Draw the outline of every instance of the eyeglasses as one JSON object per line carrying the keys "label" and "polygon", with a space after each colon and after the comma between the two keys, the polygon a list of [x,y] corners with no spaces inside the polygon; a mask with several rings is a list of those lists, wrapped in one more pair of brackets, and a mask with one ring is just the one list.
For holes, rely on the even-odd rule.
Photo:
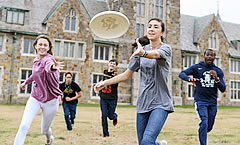
{"label": "eyeglasses", "polygon": [[68,78],[73,78],[71,77],[65,77]]}

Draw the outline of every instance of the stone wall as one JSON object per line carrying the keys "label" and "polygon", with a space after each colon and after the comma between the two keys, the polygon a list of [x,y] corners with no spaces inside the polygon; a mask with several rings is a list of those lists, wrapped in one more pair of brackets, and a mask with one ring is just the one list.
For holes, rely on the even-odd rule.
{"label": "stone wall", "polygon": [[181,90],[181,82],[179,78],[178,77],[179,72],[180,74],[182,61],[181,55],[180,42],[180,0],[169,0],[167,1],[166,20],[166,43],[170,45],[172,48],[172,65],[169,81],[173,83],[169,85],[173,99],[174,104],[177,105],[182,105]]}

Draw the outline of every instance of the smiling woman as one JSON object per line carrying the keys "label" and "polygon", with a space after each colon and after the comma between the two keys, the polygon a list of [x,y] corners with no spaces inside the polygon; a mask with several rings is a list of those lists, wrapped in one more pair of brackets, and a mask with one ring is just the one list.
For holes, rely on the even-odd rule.
{"label": "smiling woman", "polygon": [[167,79],[170,68],[171,60],[172,50],[170,46],[162,42],[165,29],[164,24],[159,18],[154,18],[149,20],[148,24],[147,33],[147,37],[150,42],[150,44],[143,46],[139,43],[139,39],[136,39],[137,49],[130,58],[130,62],[128,68],[125,72],[110,79],[102,81],[97,83],[94,88],[96,93],[99,93],[99,91],[109,85],[113,85],[126,80],[132,76],[135,71],[140,71],[140,83],[138,97],[137,106],[136,104],[137,112],[137,119],[136,121],[137,127],[138,145],[153,145],[158,144],[156,140],[161,130],[164,125],[169,113],[173,112],[174,110],[172,99],[169,92],[167,83]]}
{"label": "smiling woman", "polygon": [[31,83],[35,80],[35,85],[32,92],[30,97],[27,102],[23,116],[22,121],[17,134],[15,138],[14,145],[23,145],[27,133],[33,120],[42,108],[42,121],[41,128],[42,134],[46,135],[46,140],[47,140],[45,145],[51,145],[53,141],[54,137],[52,135],[52,131],[50,127],[53,119],[58,109],[58,97],[63,94],[59,88],[59,69],[63,69],[63,63],[55,61],[52,55],[52,44],[48,36],[40,35],[36,39],[33,45],[36,51],[37,55],[33,62],[34,62],[33,66],[32,75],[23,83],[20,86],[21,89],[24,90],[26,85]]}

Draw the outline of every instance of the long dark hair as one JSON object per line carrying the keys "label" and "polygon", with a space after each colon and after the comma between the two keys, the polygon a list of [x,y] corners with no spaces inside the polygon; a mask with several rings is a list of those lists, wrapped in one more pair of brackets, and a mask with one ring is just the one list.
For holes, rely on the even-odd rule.
{"label": "long dark hair", "polygon": [[[148,21],[148,25],[151,21],[155,20],[161,23],[162,32],[165,32],[165,25],[161,19],[157,18],[152,18]],[[162,35],[161,37],[161,41],[163,42],[164,41],[164,37]]]}
{"label": "long dark hair", "polygon": [[[143,46],[150,44],[150,42],[147,36],[146,35],[139,38],[139,43]],[[137,44],[135,41],[132,45],[133,48],[137,48]]]}

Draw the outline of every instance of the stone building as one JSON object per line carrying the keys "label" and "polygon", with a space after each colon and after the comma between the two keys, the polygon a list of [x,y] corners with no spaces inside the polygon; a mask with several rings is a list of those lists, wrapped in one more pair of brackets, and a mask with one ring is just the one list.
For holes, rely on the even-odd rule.
{"label": "stone building", "polygon": [[[126,70],[129,60],[128,60],[133,51],[131,45],[135,40],[135,38],[145,35],[147,23],[150,18],[155,17],[161,18],[166,25],[165,38],[165,42],[172,46],[173,54],[171,72],[168,79],[170,92],[173,97],[173,101],[175,105],[188,105],[193,104],[193,89],[192,85],[182,81],[178,78],[178,74],[184,69],[192,64],[196,63],[203,58],[202,53],[206,48],[213,48],[217,53],[216,64],[224,69],[227,87],[227,91],[223,94],[219,93],[219,104],[224,105],[239,105],[240,93],[240,83],[239,79],[240,63],[239,25],[223,22],[218,17],[211,15],[204,17],[195,17],[183,15],[180,16],[180,0],[49,0],[6,0],[0,2],[0,102],[7,103],[25,103],[29,96],[32,88],[34,84],[28,85],[25,91],[20,91],[19,86],[31,73],[32,61],[36,56],[32,44],[34,40],[39,34],[48,34],[54,44],[54,56],[57,61],[64,61],[65,65],[64,70],[61,71],[60,82],[64,81],[64,73],[71,70],[74,74],[74,80],[79,84],[83,91],[83,96],[79,101],[83,103],[98,103],[99,98],[93,91],[92,84],[102,79],[102,71],[107,68],[108,60],[115,58],[119,61],[118,72],[120,73]],[[116,39],[103,39],[96,36],[92,33],[89,27],[89,23],[92,17],[98,13],[107,10],[120,11],[128,17],[130,21],[130,27],[126,34]],[[139,73],[134,73],[133,78],[119,84],[119,103],[126,104],[136,104],[136,99],[139,82]]]}
{"label": "stone building", "polygon": [[[71,71],[74,73],[74,79],[81,87],[83,91],[83,97],[80,98],[80,102],[87,103],[98,103],[99,98],[93,91],[92,84],[101,80],[103,70],[107,68],[108,60],[115,57],[119,62],[118,71],[120,73],[126,70],[129,58],[133,51],[131,45],[135,40],[136,36],[144,35],[145,26],[147,21],[150,17],[161,17],[167,25],[166,36],[166,42],[171,39],[171,44],[174,50],[181,52],[179,45],[179,30],[180,4],[179,0],[158,0],[160,1],[151,0],[147,1],[139,0],[50,0],[52,1],[44,0],[39,1],[35,0],[6,0],[0,2],[0,59],[0,101],[6,103],[25,103],[29,96],[32,88],[34,84],[28,85],[25,91],[20,91],[19,86],[31,73],[32,61],[36,56],[32,44],[35,38],[41,34],[48,34],[54,43],[54,56],[57,61],[64,61],[66,67],[61,71],[60,82],[64,81],[64,72]],[[100,38],[94,35],[89,28],[89,23],[92,17],[98,13],[107,10],[120,11],[128,17],[130,21],[130,27],[126,34],[119,38],[110,40]],[[136,91],[138,82],[135,79],[137,75],[133,77],[134,78],[119,84],[119,102],[125,104],[135,104],[137,95]],[[178,72],[176,74],[173,70],[172,76],[177,76]],[[173,93],[173,95],[180,97],[178,93]],[[169,28],[175,31],[168,32]],[[179,67],[174,65],[172,67]],[[174,81],[178,79],[175,77]]]}
{"label": "stone building", "polygon": [[[181,15],[180,22],[181,33],[180,41],[182,61],[181,69],[183,70],[187,68],[192,65],[204,60],[203,54],[205,50],[209,48],[213,49],[216,53],[216,58],[214,63],[223,70],[225,77],[226,88],[226,92],[222,93],[219,90],[218,97],[218,104],[221,105],[239,106],[240,104],[240,67],[240,24],[235,24],[222,21],[219,15],[216,16],[213,14],[202,17],[196,17],[185,15]],[[187,82],[181,81],[182,95],[181,93],[183,105],[190,105],[194,104],[193,99],[194,88],[192,84]]]}

